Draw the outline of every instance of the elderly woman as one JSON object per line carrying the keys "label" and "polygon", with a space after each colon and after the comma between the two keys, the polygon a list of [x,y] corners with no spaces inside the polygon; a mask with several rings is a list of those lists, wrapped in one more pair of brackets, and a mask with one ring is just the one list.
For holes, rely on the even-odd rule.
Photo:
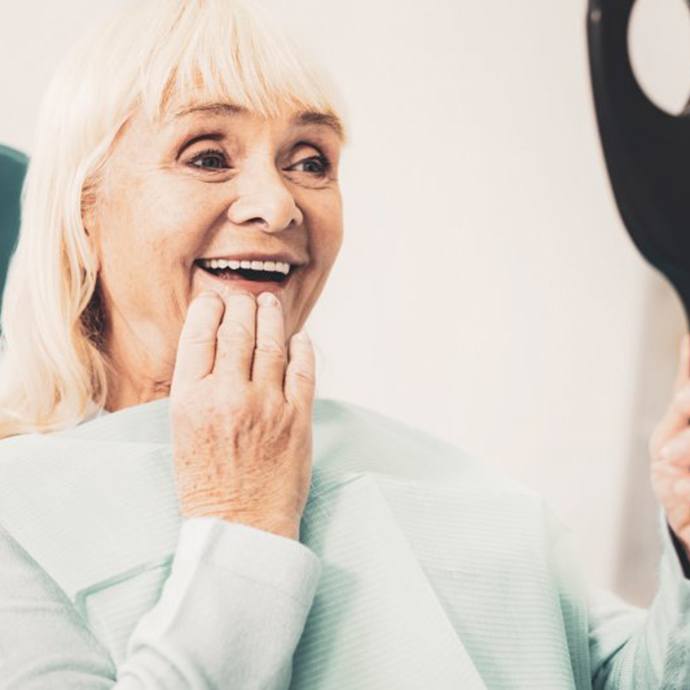
{"label": "elderly woman", "polygon": [[4,353],[0,375],[0,689],[233,690],[263,688],[391,690],[614,689],[690,688],[690,589],[685,550],[690,541],[688,350],[683,351],[677,396],[653,438],[653,483],[663,507],[660,523],[664,545],[659,592],[649,612],[627,606],[610,595],[589,596],[568,556],[567,539],[539,498],[438,440],[363,408],[315,398],[314,354],[303,328],[342,245],[342,213],[337,167],[346,127],[332,88],[259,9],[235,0],[153,0],[128,6],[101,32],[80,43],[61,66],[44,101],[23,199],[22,226],[2,305]]}

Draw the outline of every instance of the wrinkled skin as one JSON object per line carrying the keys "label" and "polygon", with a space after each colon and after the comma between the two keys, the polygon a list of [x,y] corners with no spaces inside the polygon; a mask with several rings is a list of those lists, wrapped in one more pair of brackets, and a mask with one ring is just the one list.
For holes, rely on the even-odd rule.
{"label": "wrinkled skin", "polygon": [[[99,282],[107,325],[104,342],[117,374],[109,382],[107,409],[113,411],[169,395],[177,489],[181,512],[185,517],[212,516],[243,523],[296,539],[310,484],[312,457],[312,411],[315,385],[314,354],[310,339],[297,337],[322,290],[342,243],[342,207],[337,172],[341,142],[338,132],[322,122],[297,123],[292,110],[270,120],[248,112],[214,106],[183,114],[161,128],[137,113],[119,133],[93,206],[85,211],[84,222],[98,257]],[[247,253],[269,254],[286,253],[301,267],[283,284],[261,297],[262,285],[219,281],[194,263],[199,258],[230,257]]]}

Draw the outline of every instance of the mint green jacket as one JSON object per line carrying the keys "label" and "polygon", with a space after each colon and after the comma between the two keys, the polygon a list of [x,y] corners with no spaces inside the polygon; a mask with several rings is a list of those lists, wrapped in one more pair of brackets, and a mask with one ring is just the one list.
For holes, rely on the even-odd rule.
{"label": "mint green jacket", "polygon": [[659,526],[664,543],[659,590],[649,611],[629,606],[612,596],[587,589],[570,554],[568,536],[537,495],[465,456],[459,449],[373,411],[331,400],[316,400],[314,411],[314,471],[299,542],[247,526],[210,518],[181,519],[175,493],[167,398],[102,416],[60,433],[11,437],[0,443],[0,690],[235,690],[291,688],[305,690],[690,690],[690,588],[660,512]]}

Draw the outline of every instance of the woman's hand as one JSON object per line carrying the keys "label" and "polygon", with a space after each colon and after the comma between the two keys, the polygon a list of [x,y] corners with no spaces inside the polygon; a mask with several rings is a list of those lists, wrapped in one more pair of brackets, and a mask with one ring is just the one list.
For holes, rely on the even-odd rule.
{"label": "woman's hand", "polygon": [[248,292],[228,291],[223,298],[213,293],[204,293],[191,302],[180,337],[171,389],[171,418],[177,491],[183,517],[214,516],[234,522],[239,522],[295,539],[299,538],[300,523],[310,487],[312,458],[312,409],[315,385],[315,368],[313,348],[307,336],[293,335],[286,353],[283,311],[279,301],[272,293],[262,293],[258,299]]}
{"label": "woman's hand", "polygon": [[690,337],[685,335],[681,347],[679,367],[674,389],[674,395],[666,413],[655,429],[650,440],[651,470],[652,486],[657,497],[665,510],[667,521],[690,555],[690,364]]}

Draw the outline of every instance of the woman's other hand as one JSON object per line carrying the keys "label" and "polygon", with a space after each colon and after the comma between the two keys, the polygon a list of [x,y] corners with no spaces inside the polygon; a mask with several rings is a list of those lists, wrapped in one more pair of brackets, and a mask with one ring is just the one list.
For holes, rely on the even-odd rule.
{"label": "woman's other hand", "polygon": [[654,491],[665,511],[668,523],[690,556],[690,364],[690,336],[686,335],[682,342],[678,372],[674,388],[674,394],[667,410],[655,429],[650,440],[651,470],[651,480]]}
{"label": "woman's other hand", "polygon": [[214,516],[233,522],[239,522],[298,540],[300,523],[310,488],[312,459],[312,409],[315,385],[315,366],[313,349],[307,336],[293,335],[286,352],[284,319],[280,301],[272,293],[262,293],[257,300],[250,292],[228,291],[222,298],[213,292],[199,295],[190,305],[180,337],[171,389],[171,418],[177,491],[183,517]]}

